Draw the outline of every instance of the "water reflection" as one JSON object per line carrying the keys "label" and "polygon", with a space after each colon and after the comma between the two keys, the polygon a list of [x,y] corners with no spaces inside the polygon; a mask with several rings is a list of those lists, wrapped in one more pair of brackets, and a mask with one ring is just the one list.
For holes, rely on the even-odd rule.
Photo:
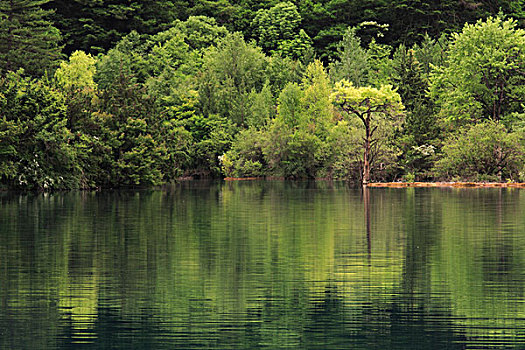
{"label": "water reflection", "polygon": [[363,198],[365,217],[366,232],[367,242],[368,259],[370,262],[371,258],[371,223],[370,202],[370,190],[367,186],[363,186]]}
{"label": "water reflection", "polygon": [[36,195],[0,194],[0,301],[0,347],[8,349],[62,348],[167,349],[297,348],[318,349],[408,349],[523,348],[525,343],[524,265],[525,232],[523,192],[513,189],[476,190],[424,189],[355,189],[336,183],[298,183],[274,182],[216,183],[183,183],[164,191],[130,191]]}

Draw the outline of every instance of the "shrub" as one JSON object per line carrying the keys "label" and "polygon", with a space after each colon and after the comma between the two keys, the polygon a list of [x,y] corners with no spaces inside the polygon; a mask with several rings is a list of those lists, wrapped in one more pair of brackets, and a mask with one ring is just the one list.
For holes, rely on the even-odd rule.
{"label": "shrub", "polygon": [[438,177],[449,179],[455,177],[467,180],[481,180],[485,179],[494,180],[499,179],[500,181],[506,179],[517,180],[522,169],[524,158],[524,148],[520,142],[520,136],[516,133],[508,133],[502,124],[495,122],[485,122],[461,129],[456,135],[450,136],[446,141],[443,150],[443,156],[436,164],[434,169]]}

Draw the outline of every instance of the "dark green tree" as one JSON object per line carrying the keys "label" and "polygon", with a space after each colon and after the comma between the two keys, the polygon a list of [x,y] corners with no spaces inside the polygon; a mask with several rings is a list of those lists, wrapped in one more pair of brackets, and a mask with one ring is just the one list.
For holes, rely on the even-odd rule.
{"label": "dark green tree", "polygon": [[253,30],[257,37],[259,45],[268,53],[277,53],[283,56],[295,58],[296,59],[304,56],[311,47],[312,43],[310,38],[304,30],[300,29],[301,17],[295,5],[290,2],[280,2],[268,10],[262,9],[257,12],[252,23]]}
{"label": "dark green tree", "polygon": [[434,103],[427,97],[428,83],[428,73],[425,73],[425,65],[416,57],[421,55],[421,47],[415,45],[412,49],[408,49],[402,44],[395,52],[393,60],[393,80],[406,108],[406,116],[401,134],[397,135],[397,141],[403,152],[400,161],[406,172],[419,178],[424,177],[423,173],[433,166],[431,162],[437,146],[440,130],[434,110]]}
{"label": "dark green tree", "polygon": [[81,174],[80,165],[77,161],[76,150],[71,144],[73,136],[66,126],[67,122],[65,100],[63,95],[41,81],[37,81],[27,77],[23,77],[19,72],[9,72],[4,77],[0,77],[0,184],[10,188],[42,190],[75,188],[79,186]]}
{"label": "dark green tree", "polygon": [[235,31],[246,29],[249,25],[249,20],[251,16],[251,11],[237,1],[221,0],[193,0],[188,11],[190,15],[197,16],[206,16],[215,18],[218,24],[225,26],[230,30]]}
{"label": "dark green tree", "polygon": [[100,136],[105,138],[105,143],[111,147],[111,156],[105,158],[101,168],[107,176],[106,181],[99,178],[98,182],[105,186],[120,186],[157,185],[163,182],[162,167],[167,158],[165,145],[159,133],[161,119],[159,115],[159,110],[154,99],[150,97],[145,97],[144,87],[134,81],[133,77],[122,70],[116,78],[106,89],[101,92],[99,110],[96,112],[104,122],[107,131]]}
{"label": "dark green tree", "polygon": [[381,11],[381,17],[391,24],[391,29],[387,34],[387,40],[396,46],[402,43],[408,46],[418,43],[422,40],[425,34],[436,37],[444,33],[450,33],[458,30],[468,21],[473,21],[481,16],[482,4],[478,1],[464,0],[460,1],[454,0],[433,0],[429,1],[425,0],[394,0],[387,3]]}
{"label": "dark green tree", "polygon": [[51,0],[45,7],[55,9],[54,19],[57,26],[65,36],[65,52],[69,54],[76,50],[81,50],[93,54],[107,51],[124,36],[134,30],[142,34],[153,34],[163,29],[174,20],[185,17],[188,3],[184,0],[56,0]]}
{"label": "dark green tree", "polygon": [[61,35],[58,29],[54,27],[49,18],[52,12],[41,7],[50,0],[6,0],[0,2],[0,73],[4,74],[8,71],[15,71],[21,68],[28,74],[32,76],[41,76],[46,71],[56,67],[61,56]]}

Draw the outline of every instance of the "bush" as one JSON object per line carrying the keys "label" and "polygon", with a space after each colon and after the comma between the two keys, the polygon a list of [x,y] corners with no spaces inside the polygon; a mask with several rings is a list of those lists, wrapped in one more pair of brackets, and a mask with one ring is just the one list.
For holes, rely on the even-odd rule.
{"label": "bush", "polygon": [[438,177],[446,179],[457,178],[476,181],[483,180],[519,180],[519,174],[522,169],[524,160],[524,148],[517,133],[508,133],[502,124],[495,122],[486,122],[462,129],[455,135],[450,136],[446,141],[443,150],[443,156],[436,164],[434,169]]}
{"label": "bush", "polygon": [[10,188],[33,189],[65,189],[78,187],[81,175],[80,166],[77,157],[77,151],[71,143],[73,136],[66,126],[67,122],[65,100],[62,94],[40,81],[22,77],[21,72],[16,73],[10,72],[4,78],[0,78],[0,183]]}
{"label": "bush", "polygon": [[239,133],[233,143],[232,149],[225,154],[220,158],[223,172],[227,177],[258,177],[264,175],[263,168],[266,168],[266,163],[262,151],[262,145],[264,142],[264,133],[253,128],[250,128]]}

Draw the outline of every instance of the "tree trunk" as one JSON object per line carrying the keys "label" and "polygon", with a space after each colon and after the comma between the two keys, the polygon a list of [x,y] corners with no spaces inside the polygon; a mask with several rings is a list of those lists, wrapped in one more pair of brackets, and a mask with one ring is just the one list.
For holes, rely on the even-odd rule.
{"label": "tree trunk", "polygon": [[370,118],[370,112],[368,112],[366,117],[364,121],[365,121],[365,149],[364,153],[363,176],[363,186],[365,186],[369,183],[370,175],[370,155],[371,141]]}

